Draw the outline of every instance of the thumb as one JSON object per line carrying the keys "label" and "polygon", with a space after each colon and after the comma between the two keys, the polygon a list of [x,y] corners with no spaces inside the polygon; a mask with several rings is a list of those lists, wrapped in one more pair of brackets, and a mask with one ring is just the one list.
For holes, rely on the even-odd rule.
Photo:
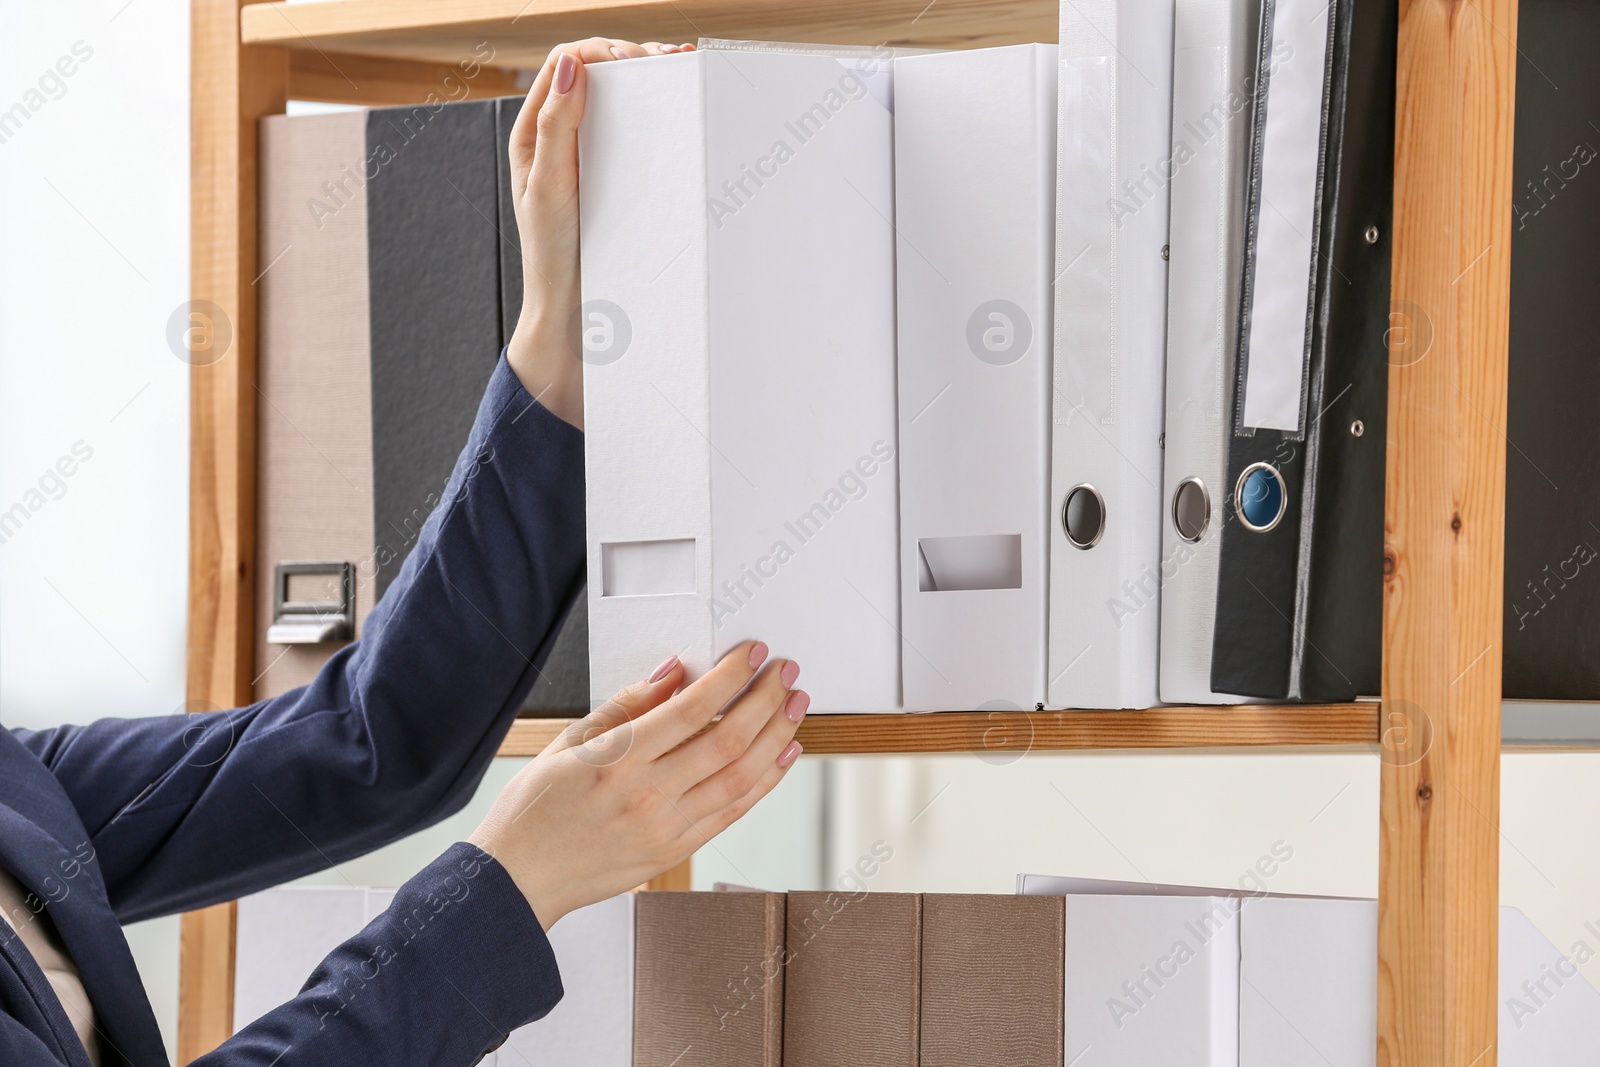
{"label": "thumb", "polygon": [[536,123],[536,142],[529,182],[535,203],[540,209],[567,204],[576,197],[578,174],[577,130],[583,113],[586,94],[586,65],[571,52],[561,52],[553,66],[550,90],[539,110]]}
{"label": "thumb", "polygon": [[628,723],[665,702],[683,681],[684,670],[677,656],[671,656],[653,671],[649,679],[627,687],[563,731],[548,747],[553,751],[574,748]]}

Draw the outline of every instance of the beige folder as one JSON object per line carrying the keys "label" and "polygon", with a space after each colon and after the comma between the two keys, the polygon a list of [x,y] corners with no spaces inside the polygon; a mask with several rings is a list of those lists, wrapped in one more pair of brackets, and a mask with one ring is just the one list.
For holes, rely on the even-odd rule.
{"label": "beige folder", "polygon": [[784,986],[785,894],[758,892],[681,892],[647,891],[637,894],[635,921],[634,1067],[779,1067],[782,1057]]}
{"label": "beige folder", "polygon": [[976,1064],[1004,1064],[1010,1067],[1055,1067],[1063,1063],[1065,897],[927,894],[923,898],[921,1064],[925,1067],[969,1067]]}
{"label": "beige folder", "polygon": [[919,1018],[922,897],[916,893],[789,892],[788,896],[784,1001],[784,1067],[832,1067],[839,1064],[873,1064],[879,1067],[917,1067],[919,1060]]}
{"label": "beige folder", "polygon": [[[374,526],[368,290],[366,185],[364,178],[366,111],[264,119],[260,125],[259,290],[256,633],[255,695],[261,699],[309,682],[340,643],[278,644],[267,642],[274,617],[275,569],[280,562],[339,562],[354,566],[355,633],[373,604]],[[291,602],[337,602],[340,592],[336,576],[305,574],[289,578]]]}

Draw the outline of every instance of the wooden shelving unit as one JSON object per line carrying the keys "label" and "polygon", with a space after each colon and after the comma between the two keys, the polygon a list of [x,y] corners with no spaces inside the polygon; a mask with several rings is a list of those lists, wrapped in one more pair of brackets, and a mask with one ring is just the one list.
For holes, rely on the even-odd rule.
{"label": "wooden shelving unit", "polygon": [[[1400,0],[1393,300],[1428,315],[1435,334],[1426,358],[1390,369],[1383,705],[1158,709],[1130,712],[814,716],[801,727],[807,751],[817,754],[1364,746],[1387,752],[1399,732],[1425,720],[1433,742],[1418,758],[1384,759],[1381,776],[1379,1022],[1380,1067],[1490,1067],[1495,1062],[1500,703],[1506,371],[1516,0]],[[493,58],[471,81],[474,97],[516,93],[554,43],[595,35],[678,42],[704,36],[963,47],[1055,39],[1058,4],[1044,0],[373,0],[332,0],[294,5],[243,0],[192,0],[192,297],[221,307],[236,338],[225,359],[192,369],[189,698],[223,707],[249,702],[253,640],[255,437],[256,122],[294,98],[368,104],[420,102],[487,45]],[[225,905],[184,916],[178,1061],[186,1062],[221,1043],[231,1029],[234,909]],[[533,755],[567,722],[523,719],[505,742],[502,755]]]}

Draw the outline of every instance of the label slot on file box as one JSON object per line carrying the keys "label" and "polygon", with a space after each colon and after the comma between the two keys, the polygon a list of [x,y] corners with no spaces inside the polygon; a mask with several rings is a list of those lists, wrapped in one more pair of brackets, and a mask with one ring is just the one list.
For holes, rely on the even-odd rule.
{"label": "label slot on file box", "polygon": [[601,543],[602,597],[690,594],[695,593],[695,540],[691,538]]}
{"label": "label slot on file box", "polygon": [[1022,540],[1020,535],[1012,534],[918,539],[919,590],[927,592],[993,589],[1019,589],[1022,584]]}

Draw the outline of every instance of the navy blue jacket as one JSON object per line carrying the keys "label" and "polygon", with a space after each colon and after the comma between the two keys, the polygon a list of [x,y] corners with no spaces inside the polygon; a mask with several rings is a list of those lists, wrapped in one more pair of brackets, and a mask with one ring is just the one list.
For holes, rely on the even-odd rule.
{"label": "navy blue jacket", "polygon": [[[457,811],[467,802],[530,688],[579,585],[584,554],[582,433],[532,401],[502,358],[483,401],[467,448],[401,573],[367,619],[361,640],[338,652],[309,686],[240,709],[0,733],[0,864],[40,900],[75,962],[96,1013],[105,1067],[154,1067],[168,1062],[156,1023],[119,924],[233,899],[366,853]],[[389,910],[324,960],[299,994],[197,1062],[208,1067],[470,1065],[512,1029],[546,1014],[562,995],[556,962],[536,917],[503,868],[472,845],[458,843],[401,888]],[[18,937],[0,923],[0,1066],[89,1067],[65,1013]]]}

